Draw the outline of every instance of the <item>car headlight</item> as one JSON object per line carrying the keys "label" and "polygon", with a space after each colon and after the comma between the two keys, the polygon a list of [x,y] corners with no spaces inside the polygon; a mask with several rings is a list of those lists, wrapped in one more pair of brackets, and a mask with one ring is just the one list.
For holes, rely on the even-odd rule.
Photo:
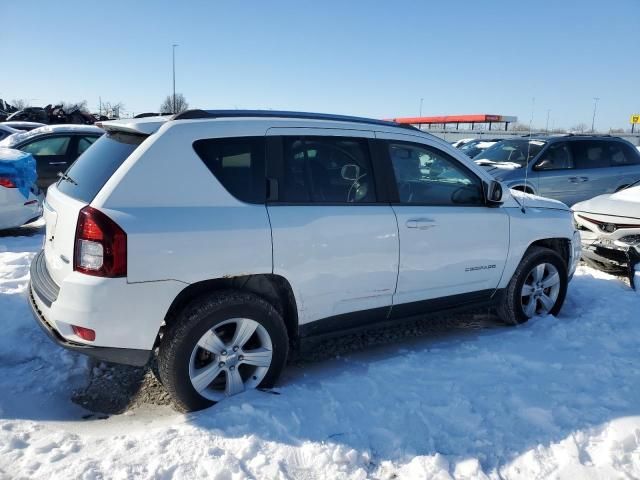
{"label": "car headlight", "polygon": [[635,234],[637,235],[627,235],[622,237],[617,240],[618,243],[624,244],[629,246],[633,246],[640,245],[640,235]]}

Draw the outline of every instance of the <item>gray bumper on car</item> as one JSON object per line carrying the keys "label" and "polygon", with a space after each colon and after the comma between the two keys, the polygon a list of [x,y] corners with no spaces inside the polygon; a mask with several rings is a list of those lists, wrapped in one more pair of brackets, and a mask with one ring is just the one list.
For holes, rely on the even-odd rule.
{"label": "gray bumper on car", "polygon": [[64,348],[86,355],[101,361],[137,366],[144,366],[151,357],[152,351],[147,350],[95,346],[71,342],[66,339],[49,323],[40,309],[35,299],[36,295],[42,304],[48,307],[57,299],[59,288],[48,274],[44,260],[44,251],[41,251],[33,260],[30,271],[31,279],[28,289],[30,306],[36,322],[52,341]]}

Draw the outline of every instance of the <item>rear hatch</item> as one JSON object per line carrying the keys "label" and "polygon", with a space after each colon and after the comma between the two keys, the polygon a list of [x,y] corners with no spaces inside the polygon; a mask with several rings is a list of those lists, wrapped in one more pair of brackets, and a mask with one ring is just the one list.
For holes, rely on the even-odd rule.
{"label": "rear hatch", "polygon": [[149,134],[126,132],[112,129],[101,137],[77,159],[61,177],[59,181],[48,189],[43,211],[46,227],[44,246],[46,265],[50,275],[56,284],[60,285],[66,276],[73,271],[74,246],[77,220],[81,209],[90,204],[108,180],[136,148],[147,138]]}

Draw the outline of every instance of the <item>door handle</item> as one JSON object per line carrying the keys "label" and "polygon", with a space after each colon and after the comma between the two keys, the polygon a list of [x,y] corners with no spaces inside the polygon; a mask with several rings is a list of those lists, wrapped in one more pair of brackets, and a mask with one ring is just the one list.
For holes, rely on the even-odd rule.
{"label": "door handle", "polygon": [[406,221],[407,228],[415,228],[423,230],[429,229],[435,227],[436,223],[432,219],[424,218],[418,218],[416,219],[410,219]]}
{"label": "door handle", "polygon": [[60,165],[67,164],[67,162],[65,161],[60,161],[58,162],[49,162],[49,165]]}

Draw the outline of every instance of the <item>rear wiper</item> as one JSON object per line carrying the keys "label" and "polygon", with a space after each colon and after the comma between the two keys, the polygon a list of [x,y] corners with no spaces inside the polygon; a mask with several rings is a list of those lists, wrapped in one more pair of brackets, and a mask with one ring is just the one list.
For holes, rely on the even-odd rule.
{"label": "rear wiper", "polygon": [[65,173],[61,172],[58,172],[57,175],[60,179],[67,181],[77,186],[78,184],[78,183]]}

